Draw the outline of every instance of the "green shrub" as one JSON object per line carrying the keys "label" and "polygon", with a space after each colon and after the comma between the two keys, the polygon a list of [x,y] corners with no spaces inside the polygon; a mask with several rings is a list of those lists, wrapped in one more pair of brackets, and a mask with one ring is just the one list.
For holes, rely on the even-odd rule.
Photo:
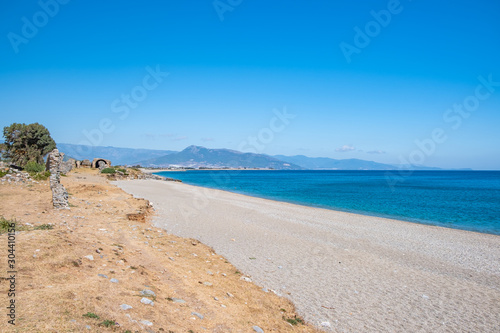
{"label": "green shrub", "polygon": [[6,233],[13,228],[17,231],[24,231],[29,229],[25,226],[18,224],[16,220],[9,220],[0,215],[0,234]]}
{"label": "green shrub", "polygon": [[8,172],[7,170],[5,171],[0,170],[0,178],[4,177]]}
{"label": "green shrub", "polygon": [[106,328],[113,327],[115,325],[115,321],[113,320],[104,320],[103,322],[98,325],[105,326]]}
{"label": "green shrub", "polygon": [[37,230],[50,230],[54,228],[54,226],[50,224],[40,224],[42,225],[35,226],[34,229]]}
{"label": "green shrub", "polygon": [[90,312],[87,313],[82,316],[84,317],[96,319],[99,319],[99,316],[97,314]]}
{"label": "green shrub", "polygon": [[101,173],[106,174],[114,174],[116,172],[114,168],[106,168],[102,170]]}
{"label": "green shrub", "polygon": [[0,234],[7,232],[11,227],[12,222],[15,226],[15,221],[11,221],[6,219],[2,216],[0,216]]}
{"label": "green shrub", "polygon": [[45,166],[34,161],[29,161],[26,165],[24,169],[29,173],[32,174],[41,172],[45,170]]}
{"label": "green shrub", "polygon": [[50,176],[51,175],[50,171],[43,171],[45,172],[40,172],[32,174],[31,175],[32,179],[38,181],[43,180],[47,180]]}
{"label": "green shrub", "polygon": [[124,173],[127,173],[127,170],[123,168],[121,168],[119,169],[116,170]]}
{"label": "green shrub", "polygon": [[283,317],[284,321],[285,320],[292,325],[296,326],[296,325],[300,324],[304,324],[304,321],[299,317],[291,318],[287,318]]}

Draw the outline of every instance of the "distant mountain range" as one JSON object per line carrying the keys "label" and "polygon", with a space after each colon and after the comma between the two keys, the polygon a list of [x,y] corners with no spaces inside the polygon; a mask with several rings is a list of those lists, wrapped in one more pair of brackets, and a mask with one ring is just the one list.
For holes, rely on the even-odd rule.
{"label": "distant mountain range", "polygon": [[340,160],[320,157],[318,158],[313,158],[301,155],[293,156],[275,155],[274,158],[299,165],[305,169],[324,170],[330,170],[334,169],[341,170],[384,170],[395,169],[394,165],[383,164],[371,161],[356,159],[346,159]]}
{"label": "distant mountain range", "polygon": [[176,151],[162,150],[138,149],[97,146],[90,146],[71,144],[57,143],[57,148],[69,157],[79,160],[87,159],[91,160],[97,157],[103,158],[111,160],[113,165],[134,165],[134,162],[164,156],[172,153],[176,153]]}
{"label": "distant mountain range", "polygon": [[[98,157],[111,160],[113,165],[140,165],[144,167],[156,167],[160,168],[169,167],[210,168],[255,168],[283,170],[394,170],[402,168],[399,166],[358,159],[335,159],[320,157],[309,157],[301,155],[293,156],[276,155],[272,156],[263,154],[245,153],[228,149],[210,149],[198,146],[190,146],[181,151],[140,149],[109,147],[96,146],[92,147],[72,144],[62,144],[57,144],[58,149],[70,157],[77,159],[91,159]],[[411,169],[420,170],[441,170],[439,168],[420,166],[412,166]]]}
{"label": "distant mountain range", "polygon": [[171,154],[161,157],[138,162],[139,165],[151,167],[188,167],[197,168],[201,167],[210,168],[222,168],[226,167],[233,168],[266,168],[280,170],[298,170],[303,168],[295,164],[280,160],[273,157],[261,154],[247,153],[226,149],[210,149],[198,146],[190,146],[180,152]]}

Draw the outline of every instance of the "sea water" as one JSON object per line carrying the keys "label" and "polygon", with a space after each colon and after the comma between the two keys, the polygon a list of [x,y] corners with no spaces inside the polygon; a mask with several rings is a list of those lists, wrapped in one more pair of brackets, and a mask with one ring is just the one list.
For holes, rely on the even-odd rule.
{"label": "sea water", "polygon": [[184,183],[234,192],[258,197],[303,205],[396,219],[419,223],[500,235],[500,171],[417,171],[402,173],[395,171],[296,171],[230,170],[224,171],[195,170],[182,172],[160,172],[155,174],[182,180]]}

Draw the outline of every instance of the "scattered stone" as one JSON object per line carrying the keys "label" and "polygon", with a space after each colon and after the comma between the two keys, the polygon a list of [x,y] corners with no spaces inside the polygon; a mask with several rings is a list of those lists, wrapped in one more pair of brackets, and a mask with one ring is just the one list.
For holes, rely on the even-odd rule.
{"label": "scattered stone", "polygon": [[201,319],[204,319],[204,316],[201,314],[197,312],[192,312],[191,314],[196,316]]}
{"label": "scattered stone", "polygon": [[228,292],[227,291],[227,296],[232,297],[234,297],[234,295]]}
{"label": "scattered stone", "polygon": [[182,299],[176,298],[172,298],[172,301],[175,303],[179,303],[183,304],[181,303],[186,303],[186,301]]}
{"label": "scattered stone", "polygon": [[91,328],[91,326],[89,325],[87,325],[85,326],[87,330],[90,330]]}
{"label": "scattered stone", "polygon": [[117,279],[113,278],[109,280],[111,281],[110,282],[114,283],[118,283],[119,281]]}
{"label": "scattered stone", "polygon": [[330,322],[326,321],[325,322],[321,322],[320,326],[325,327],[331,327],[331,326]]}
{"label": "scattered stone", "polygon": [[148,289],[144,289],[146,290],[142,290],[140,293],[141,295],[146,296],[154,296],[154,297],[156,296],[155,292],[152,291]]}
{"label": "scattered stone", "polygon": [[132,309],[132,306],[126,304],[122,304],[121,306],[120,304],[120,308],[123,310],[127,310]]}
{"label": "scattered stone", "polygon": [[253,326],[252,328],[255,332],[260,333],[264,333],[264,331],[258,326]]}
{"label": "scattered stone", "polygon": [[102,277],[107,279],[109,277],[107,275],[103,274],[98,274],[99,277]]}
{"label": "scattered stone", "polygon": [[278,266],[278,269],[282,269],[283,267],[282,266]]}
{"label": "scattered stone", "polygon": [[153,326],[153,323],[149,321],[145,320],[142,320],[139,322],[147,326]]}
{"label": "scattered stone", "polygon": [[203,282],[204,285],[208,286],[212,286],[213,284],[209,282]]}
{"label": "scattered stone", "polygon": [[92,255],[88,255],[86,256],[83,257],[89,260],[92,261],[94,260],[94,259]]}
{"label": "scattered stone", "polygon": [[270,291],[265,287],[261,289],[263,290],[262,291],[266,292],[267,293]]}
{"label": "scattered stone", "polygon": [[243,276],[239,279],[242,280],[243,280],[247,282],[252,282],[252,280],[250,278]]}
{"label": "scattered stone", "polygon": [[144,298],[141,299],[141,303],[146,304],[144,305],[149,305],[154,306],[154,302],[147,298],[142,297]]}

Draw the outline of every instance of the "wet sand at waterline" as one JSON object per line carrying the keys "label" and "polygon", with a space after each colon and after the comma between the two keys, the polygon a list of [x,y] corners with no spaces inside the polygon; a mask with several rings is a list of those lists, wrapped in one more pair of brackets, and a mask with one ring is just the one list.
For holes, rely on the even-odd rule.
{"label": "wet sand at waterline", "polygon": [[296,205],[178,183],[154,180],[116,181],[115,184],[135,196],[151,200],[156,210],[155,225],[179,236],[196,238],[226,258],[254,282],[292,300],[305,319],[323,329],[340,332],[497,332],[500,324],[500,236],[430,226],[388,219]]}

